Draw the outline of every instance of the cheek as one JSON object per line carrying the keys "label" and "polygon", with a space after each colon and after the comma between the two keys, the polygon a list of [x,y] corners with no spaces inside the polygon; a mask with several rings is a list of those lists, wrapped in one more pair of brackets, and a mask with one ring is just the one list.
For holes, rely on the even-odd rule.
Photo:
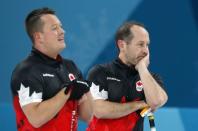
{"label": "cheek", "polygon": [[48,36],[48,42],[51,43],[58,41],[56,40],[58,39],[54,36]]}
{"label": "cheek", "polygon": [[50,39],[51,38],[55,38],[57,35],[57,33],[55,32],[50,32],[47,34],[45,35]]}
{"label": "cheek", "polygon": [[137,51],[135,49],[131,48],[130,50],[130,47],[127,51],[128,54],[132,57],[136,57],[137,53]]}

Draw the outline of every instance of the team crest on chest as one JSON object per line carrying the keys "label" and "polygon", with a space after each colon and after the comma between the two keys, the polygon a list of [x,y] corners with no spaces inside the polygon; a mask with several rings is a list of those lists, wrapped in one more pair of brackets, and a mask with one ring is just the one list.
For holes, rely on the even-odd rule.
{"label": "team crest on chest", "polygon": [[70,72],[68,76],[70,80],[71,81],[75,80],[75,76],[71,73]]}
{"label": "team crest on chest", "polygon": [[140,80],[136,82],[136,90],[139,92],[143,90],[143,85],[141,81],[142,80]]}

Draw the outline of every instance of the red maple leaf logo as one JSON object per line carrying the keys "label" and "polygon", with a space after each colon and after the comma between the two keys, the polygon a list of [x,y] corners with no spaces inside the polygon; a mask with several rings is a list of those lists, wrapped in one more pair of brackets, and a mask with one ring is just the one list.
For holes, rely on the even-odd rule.
{"label": "red maple leaf logo", "polygon": [[135,84],[137,84],[137,86],[142,86],[142,83],[143,82],[139,81]]}

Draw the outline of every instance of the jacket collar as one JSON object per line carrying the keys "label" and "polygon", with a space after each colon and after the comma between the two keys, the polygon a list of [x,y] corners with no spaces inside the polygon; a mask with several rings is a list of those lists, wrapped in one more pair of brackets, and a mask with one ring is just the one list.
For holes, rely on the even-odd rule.
{"label": "jacket collar", "polygon": [[116,58],[114,62],[120,69],[121,70],[125,73],[128,74],[132,74],[130,73],[134,74],[138,73],[136,69],[135,70],[135,66],[129,66],[122,62],[123,61],[119,58]]}
{"label": "jacket collar", "polygon": [[35,48],[33,46],[32,49],[30,56],[36,57],[37,58],[43,62],[50,65],[59,64],[61,61],[62,63],[62,58],[59,54],[56,59],[54,59],[44,54]]}

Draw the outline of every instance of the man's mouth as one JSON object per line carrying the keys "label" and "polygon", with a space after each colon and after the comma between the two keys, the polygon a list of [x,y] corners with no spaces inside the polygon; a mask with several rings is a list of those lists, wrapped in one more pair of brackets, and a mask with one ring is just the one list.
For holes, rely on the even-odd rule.
{"label": "man's mouth", "polygon": [[58,38],[58,41],[64,41],[64,38]]}
{"label": "man's mouth", "polygon": [[144,58],[146,56],[139,56],[138,59],[140,60]]}

